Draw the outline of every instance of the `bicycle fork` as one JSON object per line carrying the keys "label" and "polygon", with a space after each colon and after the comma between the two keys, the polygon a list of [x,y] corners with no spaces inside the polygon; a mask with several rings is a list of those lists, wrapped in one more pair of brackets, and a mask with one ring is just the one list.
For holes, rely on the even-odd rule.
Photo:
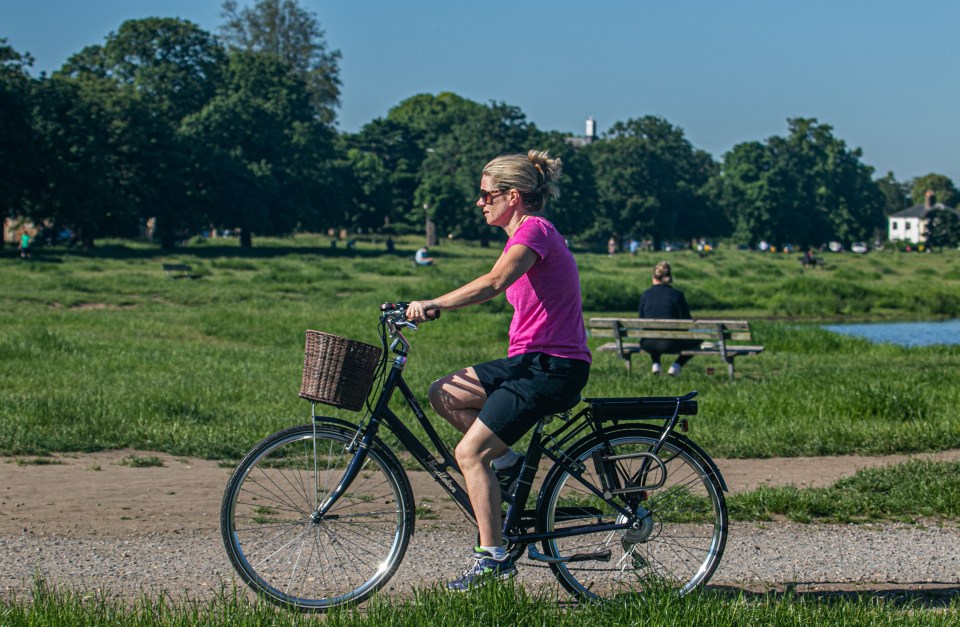
{"label": "bicycle fork", "polygon": [[[350,443],[345,450],[354,454],[337,484],[311,516],[311,521],[315,524],[319,523],[342,496],[359,474],[367,458],[367,452],[374,441],[381,422],[378,417],[385,411],[394,390],[398,384],[406,359],[404,350],[395,360],[375,409],[366,427],[361,423]],[[315,470],[315,481],[319,480],[319,474]],[[316,415],[313,424],[316,429]],[[316,461],[316,450],[313,457]],[[319,486],[315,487],[319,494]]]}
{"label": "bicycle fork", "polygon": [[[372,424],[362,431],[358,430],[352,441],[345,449],[348,453],[352,451],[353,455],[338,483],[328,494],[322,503],[318,503],[316,509],[311,516],[311,522],[315,524],[319,523],[342,496],[359,474],[367,458],[367,451],[375,436],[376,425]],[[315,483],[319,481],[319,471],[315,466],[314,471],[314,480],[316,493],[320,493],[320,486]],[[317,460],[316,450],[314,450],[315,465]],[[316,438],[314,438],[314,446],[316,446]],[[313,427],[316,428],[316,420]]]}

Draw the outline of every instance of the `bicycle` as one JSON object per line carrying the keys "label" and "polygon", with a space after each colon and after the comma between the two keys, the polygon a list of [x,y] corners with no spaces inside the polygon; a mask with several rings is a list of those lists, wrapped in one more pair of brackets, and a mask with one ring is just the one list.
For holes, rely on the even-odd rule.
{"label": "bicycle", "polygon": [[[301,396],[312,400],[312,423],[288,428],[265,438],[244,457],[227,483],[221,509],[221,532],[230,561],[242,580],[273,603],[304,611],[318,611],[362,601],[386,583],[400,566],[415,526],[415,503],[409,480],[395,453],[377,434],[385,427],[458,505],[468,519],[475,523],[467,492],[448,471],[457,471],[457,462],[428,419],[402,376],[410,345],[403,332],[418,326],[405,318],[406,303],[380,305],[380,347],[309,331]],[[582,410],[544,417],[533,429],[520,477],[503,497],[506,504],[503,529],[510,554],[549,565],[560,584],[576,598],[591,601],[668,585],[682,595],[708,582],[722,558],[727,534],[726,485],[713,460],[685,435],[689,416],[697,413],[696,391],[678,397],[584,398]],[[397,391],[410,408],[438,454],[433,455],[388,406]],[[317,401],[356,410],[366,404],[368,412],[359,423],[317,415]],[[552,463],[529,510],[527,505],[540,463],[544,459]],[[311,332],[329,345],[311,348]]]}

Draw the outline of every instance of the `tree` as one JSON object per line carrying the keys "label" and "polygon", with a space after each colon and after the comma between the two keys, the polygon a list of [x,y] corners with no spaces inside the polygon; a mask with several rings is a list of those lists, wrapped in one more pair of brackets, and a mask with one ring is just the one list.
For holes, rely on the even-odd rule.
{"label": "tree", "polygon": [[773,216],[780,212],[776,201],[782,194],[772,188],[768,175],[772,167],[770,155],[765,145],[757,141],[738,144],[724,156],[721,175],[714,180],[715,195],[727,218],[733,226],[733,239],[739,243],[752,245],[762,240],[774,240],[775,227]]}
{"label": "tree", "polygon": [[135,234],[139,216],[137,212],[141,188],[135,160],[129,159],[128,148],[138,142],[137,108],[129,91],[119,90],[109,81],[94,76],[76,80],[57,74],[40,82],[36,85],[35,130],[39,150],[44,157],[35,161],[35,174],[43,183],[34,187],[29,211],[35,221],[43,220],[73,230],[78,241],[88,248],[93,246],[95,239],[105,236],[131,236]]}
{"label": "tree", "polygon": [[389,225],[389,209],[392,202],[390,186],[390,174],[383,159],[375,153],[354,148],[341,148],[337,152],[345,157],[335,164],[342,176],[336,177],[340,183],[337,196],[349,200],[341,205],[338,211],[331,216],[335,225],[348,227],[355,230],[360,229],[377,230]]}
{"label": "tree", "polygon": [[897,181],[892,172],[888,172],[884,177],[875,180],[877,185],[884,197],[884,215],[888,216],[907,208],[910,201],[910,190],[908,185]]}
{"label": "tree", "polygon": [[317,223],[316,209],[324,181],[323,164],[332,151],[329,129],[315,120],[308,92],[300,76],[274,54],[234,51],[219,91],[201,111],[185,118],[180,131],[185,144],[192,147],[189,189],[194,197],[202,200],[207,220],[221,227],[241,227],[241,247],[251,247],[253,234],[286,234],[304,222]]}
{"label": "tree", "polygon": [[177,19],[149,18],[124,22],[116,33],[110,33],[104,46],[92,46],[71,57],[59,73],[74,80],[101,79],[101,83],[111,83],[130,98],[129,119],[116,118],[121,122],[138,126],[125,135],[130,142],[119,149],[130,169],[137,174],[138,206],[144,219],[156,217],[156,229],[162,248],[173,248],[179,235],[197,229],[199,216],[186,193],[185,183],[188,148],[180,143],[177,132],[183,119],[201,109],[213,96],[219,84],[226,58],[224,51],[211,35],[190,22]]}
{"label": "tree", "polygon": [[346,164],[355,185],[353,193],[341,197],[355,199],[355,203],[350,203],[342,208],[343,216],[337,224],[376,229],[399,227],[421,229],[422,223],[412,224],[409,220],[413,200],[419,181],[419,169],[426,153],[418,141],[418,134],[405,124],[389,119],[380,118],[367,123],[357,134],[344,134],[340,136],[342,147],[336,152],[347,156]]}
{"label": "tree", "polygon": [[584,149],[591,159],[599,198],[600,214],[595,224],[596,236],[606,240],[607,235],[650,237],[657,243],[666,239],[692,237],[696,235],[716,235],[703,220],[710,212],[706,186],[715,167],[707,154],[694,148],[685,137],[682,130],[655,116],[646,117],[615,123],[601,141],[590,144]]}
{"label": "tree", "polygon": [[332,124],[336,118],[336,109],[339,105],[340,85],[338,62],[342,54],[337,50],[328,51],[323,30],[314,14],[301,8],[295,0],[257,0],[253,7],[238,10],[235,0],[228,0],[223,3],[221,14],[226,21],[222,24],[220,31],[224,40],[230,48],[253,52],[267,52],[275,55],[297,71],[307,86],[318,120],[326,124]]}
{"label": "tree", "polygon": [[960,213],[952,209],[935,209],[927,214],[925,235],[926,239],[926,245],[931,248],[960,247]]}
{"label": "tree", "polygon": [[[31,117],[32,95],[32,82],[27,72],[32,63],[31,57],[17,52],[6,43],[6,39],[0,38],[0,223],[4,218],[16,215],[23,210],[23,204],[30,191],[31,182],[37,182],[34,176],[36,165],[34,158],[37,153],[33,150],[35,139]],[[4,243],[0,237],[0,247]]]}
{"label": "tree", "polygon": [[528,143],[529,147],[548,151],[552,157],[560,158],[563,164],[560,182],[560,198],[548,201],[544,214],[556,227],[561,234],[570,239],[578,239],[596,232],[595,226],[595,211],[597,194],[593,168],[588,153],[570,145],[566,136],[558,132],[540,132],[533,129]]}
{"label": "tree", "polygon": [[735,238],[742,243],[755,243],[762,239],[780,243],[818,244],[835,239],[850,241],[866,239],[883,225],[884,196],[871,178],[872,169],[860,162],[860,149],[849,150],[844,143],[833,136],[831,127],[812,119],[797,118],[788,120],[790,134],[786,137],[772,137],[764,143],[754,142],[739,145],[725,155],[720,184],[722,203],[735,229]]}
{"label": "tree", "polygon": [[931,173],[913,180],[911,184],[911,196],[914,205],[925,205],[926,191],[933,191],[936,202],[948,207],[956,207],[960,201],[960,194],[949,177],[944,175]]}
{"label": "tree", "polygon": [[518,108],[501,103],[491,103],[488,107],[464,100],[462,109],[449,111],[455,115],[447,133],[437,136],[422,164],[420,182],[415,194],[415,202],[435,224],[438,233],[473,239],[485,240],[500,235],[485,220],[476,204],[482,167],[498,154],[526,152],[532,128]]}
{"label": "tree", "polygon": [[445,135],[449,134],[455,125],[469,119],[471,111],[476,111],[481,105],[450,92],[443,92],[435,96],[431,94],[419,94],[406,99],[388,111],[387,120],[408,129],[420,147],[425,150],[432,147]]}
{"label": "tree", "polygon": [[386,120],[404,130],[404,134],[418,146],[421,157],[417,174],[417,184],[406,214],[409,226],[426,225],[429,246],[431,233],[451,234],[458,237],[488,239],[497,235],[496,231],[487,225],[478,209],[467,214],[464,209],[475,208],[478,186],[482,168],[488,161],[499,154],[510,152],[525,152],[535,131],[518,108],[503,103],[479,104],[451,93],[442,93],[438,95],[422,94],[409,98],[390,110]]}

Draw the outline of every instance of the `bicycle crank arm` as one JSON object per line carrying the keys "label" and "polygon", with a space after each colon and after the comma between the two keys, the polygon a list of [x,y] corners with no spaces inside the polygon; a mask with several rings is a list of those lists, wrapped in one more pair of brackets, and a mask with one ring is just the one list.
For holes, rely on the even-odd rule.
{"label": "bicycle crank arm", "polygon": [[588,561],[601,561],[606,562],[610,561],[612,554],[609,549],[592,553],[578,553],[571,556],[563,557],[552,557],[539,552],[532,545],[528,545],[527,555],[529,559],[547,563],[564,563]]}

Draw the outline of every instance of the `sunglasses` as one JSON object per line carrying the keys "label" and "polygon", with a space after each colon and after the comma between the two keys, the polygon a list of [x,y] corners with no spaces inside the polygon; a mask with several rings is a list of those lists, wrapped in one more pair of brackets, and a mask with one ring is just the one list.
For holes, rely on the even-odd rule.
{"label": "sunglasses", "polygon": [[487,191],[480,188],[480,201],[485,205],[490,204],[494,198],[504,193],[509,190],[499,190]]}

